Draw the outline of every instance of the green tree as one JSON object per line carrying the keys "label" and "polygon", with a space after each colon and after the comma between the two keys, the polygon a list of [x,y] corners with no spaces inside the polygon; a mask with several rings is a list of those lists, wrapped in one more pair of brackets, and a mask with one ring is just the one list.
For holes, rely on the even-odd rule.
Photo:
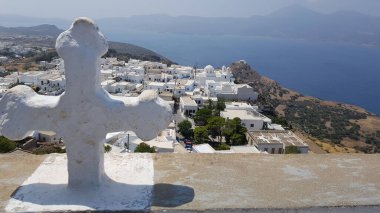
{"label": "green tree", "polygon": [[194,129],[194,143],[198,144],[202,144],[208,142],[208,129],[204,126],[199,126]]}
{"label": "green tree", "polygon": [[234,134],[233,136],[232,134],[231,141],[231,145],[245,145],[247,142],[246,136],[243,134]]}
{"label": "green tree", "polygon": [[226,120],[225,125],[223,129],[223,135],[225,138],[227,143],[231,145],[243,145],[247,143],[246,136],[245,136],[247,131],[246,127],[243,126],[240,118],[235,118],[231,120],[229,119]]}
{"label": "green tree", "polygon": [[225,99],[223,98],[219,98],[216,104],[215,109],[215,114],[216,116],[220,116],[220,111],[223,111],[226,107],[225,103]]}
{"label": "green tree", "polygon": [[222,141],[222,136],[223,131],[222,131],[225,124],[225,119],[221,117],[213,116],[207,120],[207,128],[209,132],[209,133],[214,140],[217,137],[219,137],[219,143],[223,142]]}
{"label": "green tree", "polygon": [[285,117],[275,117],[273,118],[272,119],[272,123],[277,124],[279,124],[285,127],[288,127],[289,125]]}
{"label": "green tree", "polygon": [[8,139],[2,136],[0,136],[0,153],[5,153],[9,152],[13,150],[17,147],[15,142]]}
{"label": "green tree", "polygon": [[207,125],[207,120],[212,117],[212,110],[211,110],[207,108],[203,108],[203,109],[198,110],[195,115],[194,118],[194,122],[195,120],[196,124],[202,126]]}
{"label": "green tree", "polygon": [[145,143],[140,143],[136,148],[134,152],[137,153],[155,153],[156,151],[154,147],[152,147]]}
{"label": "green tree", "polygon": [[225,121],[225,125],[223,129],[223,135],[225,138],[227,144],[230,144],[230,140],[236,129],[236,122],[234,120],[228,119]]}
{"label": "green tree", "polygon": [[285,148],[285,154],[299,154],[301,153],[296,146],[289,146]]}
{"label": "green tree", "polygon": [[183,137],[184,136],[186,138],[191,138],[193,135],[192,124],[189,120],[185,120],[181,122],[178,125],[179,131]]}
{"label": "green tree", "polygon": [[235,121],[236,125],[236,133],[245,135],[247,132],[247,128],[242,124],[241,119],[236,117],[237,118],[232,119]]}
{"label": "green tree", "polygon": [[211,99],[208,99],[207,104],[205,108],[206,108],[212,111],[213,109],[214,111],[214,105]]}

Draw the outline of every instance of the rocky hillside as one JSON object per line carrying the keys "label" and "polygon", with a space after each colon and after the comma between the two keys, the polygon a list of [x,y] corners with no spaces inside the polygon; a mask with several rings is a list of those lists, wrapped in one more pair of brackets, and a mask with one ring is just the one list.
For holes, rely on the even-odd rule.
{"label": "rocky hillside", "polygon": [[118,42],[114,42],[110,41],[109,44],[109,55],[113,55],[117,57],[121,60],[123,60],[127,61],[127,59],[132,58],[142,60],[152,61],[165,63],[166,64],[172,64],[174,63],[170,60],[152,51],[142,47],[131,44]]}
{"label": "rocky hillside", "polygon": [[229,66],[236,77],[236,81],[240,83],[247,83],[253,87],[259,93],[259,97],[256,103],[269,115],[279,118],[275,120],[283,118],[296,130],[301,132],[324,150],[328,152],[349,152],[380,153],[380,117],[356,106],[340,103],[328,101],[324,101],[317,98],[306,96],[283,87],[273,80],[261,75],[247,64],[242,62],[236,62]]}

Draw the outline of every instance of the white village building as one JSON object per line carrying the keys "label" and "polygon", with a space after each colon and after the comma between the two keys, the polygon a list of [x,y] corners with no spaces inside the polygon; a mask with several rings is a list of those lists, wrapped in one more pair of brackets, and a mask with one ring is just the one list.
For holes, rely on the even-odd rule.
{"label": "white village building", "polygon": [[190,115],[195,115],[195,114],[198,110],[198,104],[192,99],[188,96],[184,96],[180,97],[180,109],[183,114],[187,116]]}
{"label": "white village building", "polygon": [[303,154],[307,154],[309,150],[308,145],[301,139],[291,131],[284,131],[270,130],[268,131],[249,131],[247,134],[247,139],[249,144],[254,146],[261,151],[266,152],[272,154],[283,154],[288,146],[294,146]]}
{"label": "white village building", "polygon": [[47,94],[53,92],[57,92],[57,94],[63,92],[65,88],[66,83],[65,78],[66,77],[56,72],[49,72],[51,73],[46,73],[42,76],[39,77],[39,80],[35,86],[38,87],[40,92]]}
{"label": "white village building", "polygon": [[256,111],[256,113],[259,109],[257,105],[251,105],[247,103],[243,102],[231,102],[227,103],[224,104],[226,104],[226,108],[225,109],[235,110],[239,110]]}
{"label": "white village building", "polygon": [[175,79],[186,79],[193,78],[194,76],[194,70],[192,67],[186,66],[177,65],[173,65],[165,70],[167,74],[171,74]]}
{"label": "white village building", "polygon": [[61,70],[52,70],[48,71],[31,71],[23,73],[19,75],[19,83],[34,87],[40,91],[38,92],[48,95],[56,95],[60,94],[65,90],[66,82],[65,76],[63,75]]}
{"label": "white village building", "polygon": [[206,85],[206,81],[209,80],[216,82],[232,82],[235,80],[234,79],[230,70],[224,67],[223,68],[222,70],[218,70],[216,71],[213,66],[209,65],[205,67],[202,72],[198,73],[196,73],[195,79],[199,87],[205,87]]}
{"label": "white village building", "polygon": [[254,91],[252,87],[246,84],[236,84],[232,82],[217,82],[213,80],[206,80],[205,86],[204,91],[205,89],[205,95],[209,97],[214,97],[223,98],[227,100],[256,100],[258,96],[258,94]]}
{"label": "white village building", "polygon": [[19,78],[19,82],[29,86],[33,86],[37,85],[40,80],[40,76],[41,77],[46,73],[43,71],[30,71],[20,74]]}
{"label": "white village building", "polygon": [[251,111],[236,109],[225,109],[225,111],[220,111],[220,116],[226,119],[232,119],[236,118],[236,117],[241,119],[242,123],[247,129],[249,131],[258,130],[262,130],[264,126],[265,123],[270,124],[271,124],[271,119],[270,119],[263,115],[255,111]]}
{"label": "white village building", "polygon": [[150,82],[146,85],[145,89],[150,90],[155,90],[159,92],[167,91],[166,90],[166,83],[160,82]]}
{"label": "white village building", "polygon": [[176,140],[176,131],[172,128],[167,128],[160,133],[157,137],[149,141],[143,141],[137,137],[135,133],[131,131],[125,132],[121,132],[111,133],[107,134],[105,142],[114,146],[114,147],[118,152],[125,151],[128,146],[130,152],[134,152],[136,148],[139,144],[144,142],[150,146],[155,148],[158,153],[170,153],[174,152],[175,145],[179,145]]}

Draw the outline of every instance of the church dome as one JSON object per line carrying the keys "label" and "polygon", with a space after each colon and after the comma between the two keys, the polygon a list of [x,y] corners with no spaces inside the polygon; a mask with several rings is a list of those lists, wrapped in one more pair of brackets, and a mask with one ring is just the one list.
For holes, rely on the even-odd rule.
{"label": "church dome", "polygon": [[213,73],[214,71],[214,67],[210,65],[207,65],[204,69],[205,72],[208,73]]}

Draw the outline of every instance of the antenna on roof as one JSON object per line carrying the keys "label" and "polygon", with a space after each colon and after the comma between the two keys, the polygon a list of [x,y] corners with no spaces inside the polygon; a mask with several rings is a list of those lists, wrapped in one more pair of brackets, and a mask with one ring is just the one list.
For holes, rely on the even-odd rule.
{"label": "antenna on roof", "polygon": [[197,63],[197,61],[193,67],[193,71],[194,73],[193,72],[194,79],[195,81],[196,77]]}

